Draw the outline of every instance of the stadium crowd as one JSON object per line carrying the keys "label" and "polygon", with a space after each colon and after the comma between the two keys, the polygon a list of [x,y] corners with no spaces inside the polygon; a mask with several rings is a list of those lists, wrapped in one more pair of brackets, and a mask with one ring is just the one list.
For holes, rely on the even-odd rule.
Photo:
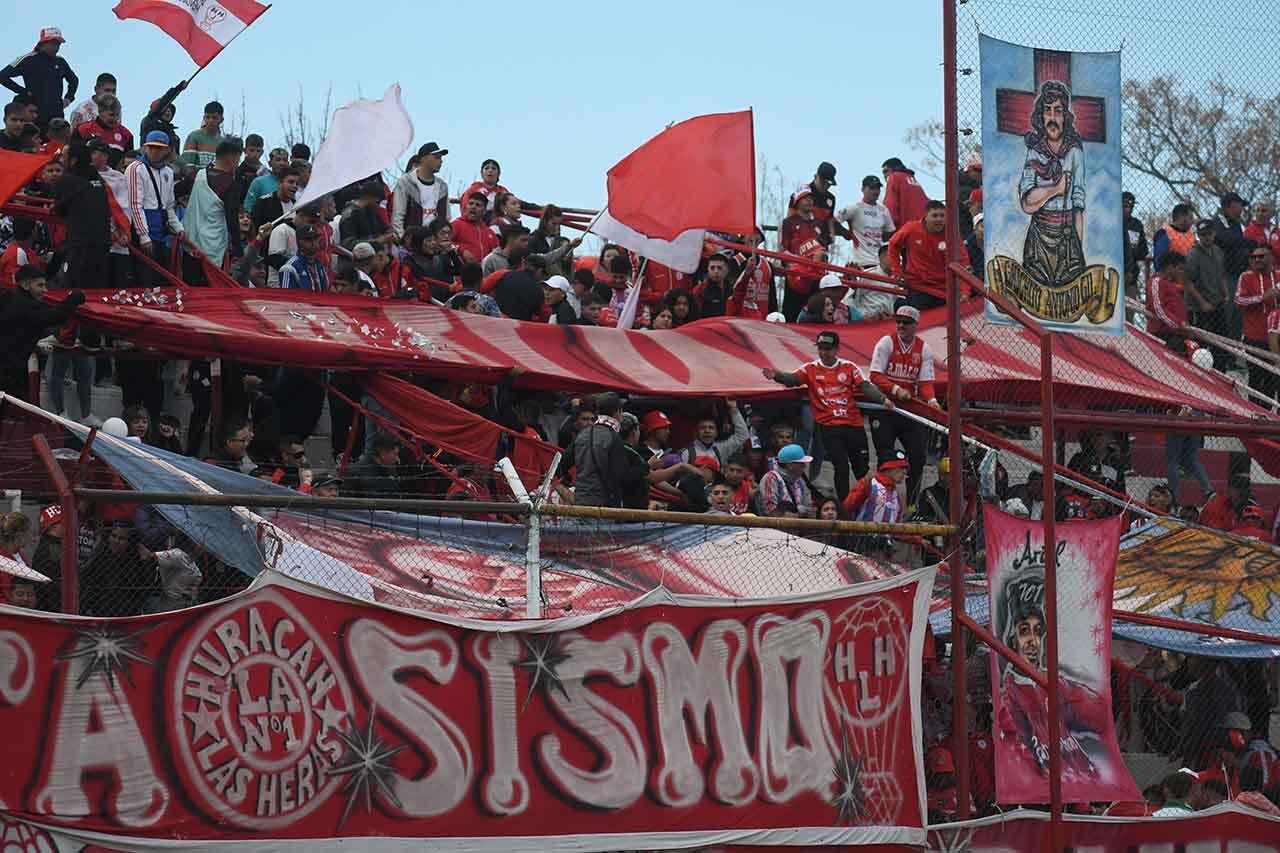
{"label": "stadium crowd", "polygon": [[[0,84],[15,92],[5,109],[0,149],[52,157],[19,198],[25,208],[57,216],[0,215],[0,390],[26,400],[29,356],[40,354],[50,410],[65,415],[68,378],[84,424],[318,496],[492,498],[505,488],[485,467],[438,454],[428,463],[379,426],[378,408],[352,375],[328,375],[329,458],[308,459],[327,395],[308,370],[222,362],[222,422],[211,425],[211,364],[196,358],[174,365],[76,326],[72,316],[85,291],[163,285],[167,268],[195,287],[225,275],[240,285],[427,301],[454,310],[553,324],[617,326],[631,287],[640,288],[634,329],[662,331],[718,315],[816,326],[813,359],[765,369],[766,379],[806,390],[804,398],[764,402],[705,400],[698,407],[607,392],[591,396],[513,391],[519,368],[497,386],[416,379],[435,394],[518,433],[534,435],[564,450],[553,499],[582,505],[681,510],[689,513],[881,521],[949,521],[949,460],[938,460],[936,481],[925,488],[927,463],[941,445],[926,426],[896,410],[906,400],[938,407],[932,350],[917,333],[922,310],[944,304],[947,212],[897,156],[860,180],[852,202],[837,202],[837,166],[825,161],[790,198],[777,243],[793,264],[707,242],[698,272],[682,274],[611,244],[582,256],[583,238],[564,233],[583,220],[556,204],[535,204],[506,188],[498,160],[482,159],[478,180],[455,193],[441,175],[449,149],[433,141],[421,146],[394,182],[375,175],[300,207],[294,201],[309,182],[312,151],[305,145],[268,147],[263,134],[224,135],[224,106],[213,100],[189,118],[199,125],[183,135],[178,127],[182,83],[152,99],[132,132],[122,103],[155,94],[119,92],[112,73],[96,74],[91,93],[77,103],[78,83],[55,28],[44,29],[34,50],[0,71]],[[1125,280],[1150,314],[1148,330],[1188,357],[1192,326],[1280,355],[1280,302],[1273,259],[1280,245],[1271,204],[1228,193],[1210,217],[1178,203],[1163,228],[1149,235],[1125,193]],[[222,597],[245,582],[145,507],[84,506],[79,531],[64,531],[58,506],[45,507],[36,530],[20,512],[0,517],[0,555],[26,562],[55,582],[43,585],[7,575],[9,603],[57,611],[62,537],[77,536],[84,614],[105,616],[158,612]],[[1280,759],[1266,741],[1261,707],[1240,687],[1257,681],[1203,659],[1150,661],[1160,683],[1190,697],[1172,721],[1153,702],[1144,706],[1143,732],[1152,748],[1178,756],[1180,745],[1197,744],[1187,766],[1147,793],[1141,813],[1169,814],[1232,799],[1276,813]],[[1166,479],[1139,496],[1153,509],[1268,542],[1275,538],[1244,474],[1214,486],[1200,458],[1202,435],[1166,436]],[[1033,520],[1046,514],[1039,472],[1012,484],[1003,465],[978,453],[966,461],[965,558],[982,569],[979,495]],[[1084,432],[1068,467],[1123,495],[1130,463],[1126,436]],[[975,154],[960,174],[962,261],[983,278],[982,159]],[[926,761],[933,818],[955,815],[955,768],[937,712]],[[840,326],[890,318],[897,330],[879,339],[867,372],[838,355]],[[941,558],[938,542],[862,537],[830,540],[864,553],[917,563]],[[990,810],[994,800],[989,718],[972,739],[974,806]],[[1095,495],[1059,484],[1053,513],[1058,519],[1102,517],[1121,510]],[[839,241],[848,241],[848,274],[871,273],[901,283],[905,298],[824,269]],[[117,382],[126,408],[120,423],[106,424],[94,414],[99,382]],[[950,679],[941,643],[925,680],[944,698]],[[1268,398],[1280,392],[1274,373],[1250,364],[1247,383]],[[187,422],[173,414],[165,376],[192,400]],[[1202,505],[1177,505],[1184,474],[1199,484]],[[763,231],[716,237],[744,248],[764,244]],[[48,287],[73,291],[57,308],[42,301]],[[1215,367],[1233,367],[1229,349],[1210,347]]]}

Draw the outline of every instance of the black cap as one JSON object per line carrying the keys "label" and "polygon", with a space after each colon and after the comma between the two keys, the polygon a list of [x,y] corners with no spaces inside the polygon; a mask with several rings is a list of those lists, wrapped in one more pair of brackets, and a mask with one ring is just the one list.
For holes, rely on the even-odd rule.
{"label": "black cap", "polygon": [[820,163],[817,169],[817,176],[827,181],[832,185],[836,185],[836,167],[829,162],[823,162]]}
{"label": "black cap", "polygon": [[318,229],[313,225],[308,224],[297,227],[296,234],[297,239],[318,239],[319,235]]}
{"label": "black cap", "polygon": [[1196,223],[1195,230],[1199,233],[1207,231],[1214,231],[1214,222],[1210,219],[1201,219]]}
{"label": "black cap", "polygon": [[815,342],[817,346],[827,346],[838,347],[841,342],[837,333],[833,331],[823,331],[818,334]]}
{"label": "black cap", "polygon": [[96,137],[90,137],[85,143],[86,150],[91,152],[95,151],[110,152],[110,147],[106,142],[100,138]]}
{"label": "black cap", "polygon": [[1132,202],[1136,203],[1136,199],[1133,193],[1125,190],[1122,194],[1122,201]]}
{"label": "black cap", "polygon": [[312,485],[313,489],[319,487],[330,485],[340,485],[344,482],[342,477],[332,474],[323,474],[314,479]]}
{"label": "black cap", "polygon": [[1246,206],[1248,203],[1245,199],[1235,192],[1228,192],[1221,197],[1221,206],[1224,207],[1232,203],[1239,203]]}
{"label": "black cap", "polygon": [[441,156],[445,156],[449,153],[447,149],[443,149],[435,142],[428,142],[419,148],[417,155],[419,158],[433,153]]}
{"label": "black cap", "polygon": [[873,175],[868,175],[862,180],[861,187],[874,186],[883,186],[883,183],[880,177]]}

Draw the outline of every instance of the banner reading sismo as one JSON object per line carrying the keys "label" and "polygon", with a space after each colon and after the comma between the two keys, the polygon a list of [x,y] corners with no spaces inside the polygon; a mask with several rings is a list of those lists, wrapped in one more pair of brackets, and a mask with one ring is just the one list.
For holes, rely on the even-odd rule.
{"label": "banner reading sismo", "polygon": [[[1061,522],[1056,525],[1057,626],[1059,665],[1059,706],[1058,733],[1049,731],[1047,692],[999,655],[991,655],[997,802],[1005,805],[1049,802],[1049,739],[1056,735],[1060,742],[1062,797],[1066,803],[1141,799],[1120,754],[1113,723],[1110,683],[1110,636],[1112,591],[1122,516],[1098,520]],[[992,633],[1034,669],[1046,670],[1044,523],[1015,517],[986,505],[984,513]]]}
{"label": "banner reading sismo", "polygon": [[422,839],[467,839],[468,850],[589,850],[719,843],[924,843],[919,706],[921,648],[933,573],[927,570],[825,594],[744,603],[658,592],[601,615],[522,624],[438,619],[345,599],[268,571],[250,590],[224,602],[165,615],[109,620],[58,618],[0,607],[0,726],[11,733],[0,747],[0,810],[25,821],[128,840],[171,840],[334,839],[384,835],[419,850]]}

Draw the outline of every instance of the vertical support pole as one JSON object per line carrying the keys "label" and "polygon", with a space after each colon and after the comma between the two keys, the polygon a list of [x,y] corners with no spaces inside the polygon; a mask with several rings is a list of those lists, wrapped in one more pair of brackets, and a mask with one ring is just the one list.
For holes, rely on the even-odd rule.
{"label": "vertical support pole", "polygon": [[220,433],[223,419],[222,407],[223,395],[221,358],[210,359],[211,398],[210,403],[210,423],[208,433],[211,437],[211,448],[213,442]]}
{"label": "vertical support pole", "polygon": [[43,464],[59,495],[62,512],[61,576],[61,605],[63,613],[78,614],[78,505],[68,480],[55,459],[44,435],[36,433],[31,440],[37,456]]}
{"label": "vertical support pole", "polygon": [[[1062,815],[1059,661],[1056,561],[1055,498],[1055,478],[1047,475],[1044,479],[1044,528],[1046,665],[1048,680],[1047,703],[1049,735],[1049,779],[1051,816],[1050,827],[1053,851],[1063,851],[1065,842]],[[1052,472],[1055,459],[1055,430],[1053,380],[1053,333],[1047,331],[1041,339],[1041,376],[1043,421],[1042,434],[1042,464],[1044,472]]]}
{"label": "vertical support pole", "polygon": [[344,476],[346,470],[351,462],[354,442],[363,420],[362,414],[358,411],[353,411],[352,421],[350,425],[343,453],[340,460],[337,472],[339,477]]}
{"label": "vertical support pole", "polygon": [[39,358],[37,353],[33,351],[28,358],[28,382],[27,386],[28,400],[34,405],[40,407],[40,387],[41,381],[39,367]]}
{"label": "vertical support pole", "polygon": [[540,516],[537,510],[537,504],[534,502],[530,504],[531,511],[528,517],[528,528],[526,558],[526,616],[531,619],[542,619],[542,597],[540,567]]}
{"label": "vertical support pole", "polygon": [[[948,521],[960,528],[965,506],[963,492],[963,452],[961,417],[960,281],[949,266],[957,261],[960,242],[958,219],[959,203],[959,136],[956,81],[957,69],[956,0],[942,0],[944,42],[944,131],[947,211],[946,238],[948,268],[946,275],[947,312],[948,454],[950,461]],[[959,530],[948,538],[948,565],[952,614],[952,754],[956,766],[958,820],[970,818],[970,763],[968,751],[968,722],[966,656],[966,630],[957,615],[965,612],[964,566],[960,534]]]}

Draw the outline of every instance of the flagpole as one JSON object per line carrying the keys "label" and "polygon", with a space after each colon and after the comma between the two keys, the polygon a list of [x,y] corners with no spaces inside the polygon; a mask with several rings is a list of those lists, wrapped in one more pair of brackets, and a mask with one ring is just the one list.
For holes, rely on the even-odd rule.
{"label": "flagpole", "polygon": [[267,11],[272,7],[269,3],[264,10],[244,27],[229,39],[226,44],[222,45],[217,52],[203,65],[199,66],[193,74],[185,80],[184,88],[190,85],[191,81],[220,55],[232,43]]}

